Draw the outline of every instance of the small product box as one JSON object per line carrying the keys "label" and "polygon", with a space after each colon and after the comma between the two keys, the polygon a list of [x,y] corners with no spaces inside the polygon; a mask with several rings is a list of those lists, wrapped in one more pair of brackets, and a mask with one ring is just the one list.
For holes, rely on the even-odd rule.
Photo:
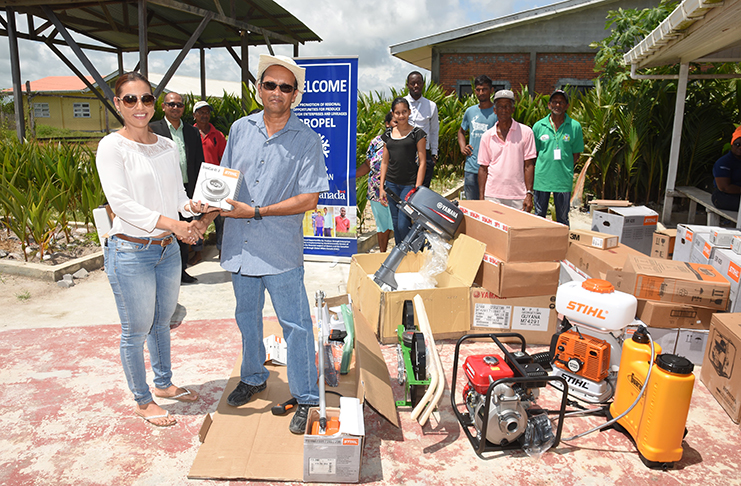
{"label": "small product box", "polygon": [[569,240],[574,243],[582,245],[589,246],[599,249],[607,249],[616,247],[619,243],[619,237],[589,230],[571,229],[569,233]]}
{"label": "small product box", "polygon": [[673,259],[674,250],[677,232],[677,229],[667,229],[663,230],[658,230],[654,232],[651,253],[651,257],[656,258],[669,259],[669,260]]}
{"label": "small product box", "polygon": [[732,238],[731,245],[731,249],[734,253],[739,254],[741,254],[741,236],[739,235],[734,235]]}
{"label": "small product box", "polygon": [[714,245],[719,247],[730,248],[734,236],[740,235],[739,230],[735,229],[716,229],[710,233],[709,242]]}
{"label": "small product box", "polygon": [[232,205],[226,202],[227,199],[237,200],[243,181],[243,176],[240,171],[210,164],[202,163],[200,169],[192,200],[207,204],[212,207],[218,207],[222,209],[229,210],[233,209]]}
{"label": "small product box", "polygon": [[741,277],[741,256],[728,249],[717,249],[714,253],[713,258],[711,263],[714,268],[730,282],[730,302],[728,312],[737,312],[741,311],[741,303],[739,298],[739,292]]}
{"label": "small product box", "polygon": [[612,207],[602,210],[594,210],[591,230],[618,236],[620,244],[628,246],[646,255],[650,255],[653,237],[658,221],[658,213],[645,206],[623,207]]}
{"label": "small product box", "polygon": [[693,225],[679,224],[678,223],[674,252],[672,259],[678,261],[689,262],[694,241],[698,234],[709,234],[710,232],[721,228],[714,226]]}
{"label": "small product box", "polygon": [[709,334],[709,330],[696,330],[680,329],[674,354],[687,358],[695,365],[702,365]]}
{"label": "small product box", "polygon": [[734,422],[738,424],[741,420],[741,313],[714,314],[711,324],[700,375],[701,380]]}
{"label": "small product box", "polygon": [[363,407],[357,398],[344,397],[340,398],[340,409],[334,408],[326,408],[327,419],[338,418],[340,422],[340,432],[333,435],[312,435],[313,424],[319,421],[320,415],[319,408],[310,408],[309,413],[306,432],[304,436],[304,461],[303,482],[344,483],[357,483],[360,479],[363,445],[365,432],[364,428]]}
{"label": "small product box", "polygon": [[689,263],[709,264],[712,262],[713,256],[716,250],[721,248],[712,244],[710,240],[711,233],[702,233],[700,234],[696,234],[694,240],[690,255]]}

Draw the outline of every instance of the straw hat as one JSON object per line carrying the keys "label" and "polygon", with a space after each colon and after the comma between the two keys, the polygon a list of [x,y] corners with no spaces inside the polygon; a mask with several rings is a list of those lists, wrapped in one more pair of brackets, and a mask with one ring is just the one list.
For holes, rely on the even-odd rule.
{"label": "straw hat", "polygon": [[[292,109],[301,102],[305,79],[305,68],[300,67],[289,57],[280,55],[276,56],[261,54],[259,58],[257,80],[258,84],[259,83],[265,70],[269,67],[275,65],[281,66],[292,72],[295,77],[298,86],[296,98],[291,105]],[[255,98],[260,104],[264,104],[261,98],[258,90],[256,90]]]}

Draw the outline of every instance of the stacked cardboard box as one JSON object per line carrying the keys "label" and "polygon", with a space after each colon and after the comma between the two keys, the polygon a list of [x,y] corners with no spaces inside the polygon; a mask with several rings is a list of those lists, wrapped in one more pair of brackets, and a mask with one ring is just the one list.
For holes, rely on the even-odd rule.
{"label": "stacked cardboard box", "polygon": [[721,229],[722,228],[714,226],[692,225],[678,224],[673,257],[672,260],[679,261],[689,262],[694,244],[695,245],[698,235],[709,234],[713,231]]}
{"label": "stacked cardboard box", "polygon": [[564,225],[488,201],[461,201],[461,208],[465,216],[464,233],[486,244],[486,252],[475,280],[476,287],[471,289],[471,330],[477,333],[513,331],[522,334],[528,343],[548,344],[556,326],[555,294],[558,287],[561,268],[560,260],[564,259],[568,246],[568,228]]}
{"label": "stacked cardboard box", "polygon": [[677,234],[677,230],[674,229],[655,230],[653,239],[651,252],[650,256],[654,258],[669,259],[669,260],[673,259],[674,248]]}
{"label": "stacked cardboard box", "polygon": [[594,211],[592,217],[592,231],[619,236],[620,244],[628,246],[646,255],[650,255],[653,236],[658,220],[658,214],[644,205],[634,207],[611,207]]}
{"label": "stacked cardboard box", "polygon": [[734,422],[738,424],[741,419],[741,313],[730,313],[728,314],[716,314],[712,321],[700,376],[701,380]]}

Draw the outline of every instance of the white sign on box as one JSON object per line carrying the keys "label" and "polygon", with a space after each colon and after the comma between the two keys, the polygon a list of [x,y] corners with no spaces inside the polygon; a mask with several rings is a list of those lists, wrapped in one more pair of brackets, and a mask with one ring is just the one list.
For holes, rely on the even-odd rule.
{"label": "white sign on box", "polygon": [[232,205],[226,202],[226,199],[237,200],[243,181],[243,176],[238,170],[226,168],[206,163],[202,163],[200,169],[192,200],[204,203],[208,203],[209,206],[229,210],[233,209]]}

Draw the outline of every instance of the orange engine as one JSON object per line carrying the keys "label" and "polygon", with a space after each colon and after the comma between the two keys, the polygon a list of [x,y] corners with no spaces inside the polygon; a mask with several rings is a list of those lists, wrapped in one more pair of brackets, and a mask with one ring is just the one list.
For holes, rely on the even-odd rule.
{"label": "orange engine", "polygon": [[559,335],[554,354],[554,364],[560,368],[593,381],[598,382],[606,378],[609,374],[610,360],[610,345],[605,341],[569,330]]}

